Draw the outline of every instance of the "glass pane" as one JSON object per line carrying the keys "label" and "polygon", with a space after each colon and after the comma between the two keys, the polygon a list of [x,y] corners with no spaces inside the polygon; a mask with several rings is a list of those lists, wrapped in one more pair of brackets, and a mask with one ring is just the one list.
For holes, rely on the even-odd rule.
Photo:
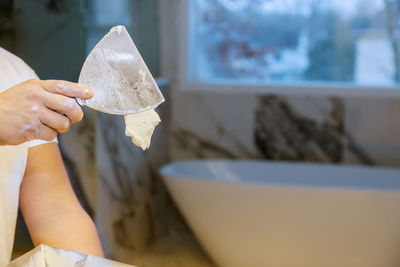
{"label": "glass pane", "polygon": [[94,0],[89,1],[89,5],[92,17],[92,23],[98,26],[107,26],[105,27],[113,26],[118,24],[127,25],[131,24],[131,0],[116,0],[112,1],[106,0]]}
{"label": "glass pane", "polygon": [[399,0],[231,0],[195,0],[190,8],[191,32],[190,77],[198,81],[214,82],[234,81],[263,83],[274,82],[342,82],[360,85],[394,85],[400,81],[400,39]]}
{"label": "glass pane", "polygon": [[86,49],[87,55],[103,36],[109,31],[112,26],[119,25],[124,25],[128,30],[132,23],[131,19],[132,17],[132,0],[87,0],[86,3],[87,4],[86,9],[85,24],[87,29],[86,36]]}

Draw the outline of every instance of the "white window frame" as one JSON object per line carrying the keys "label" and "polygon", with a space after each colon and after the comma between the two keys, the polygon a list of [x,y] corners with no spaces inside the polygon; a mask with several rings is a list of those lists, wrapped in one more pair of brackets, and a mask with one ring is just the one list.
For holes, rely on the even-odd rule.
{"label": "white window frame", "polygon": [[349,83],[331,82],[300,82],[286,83],[270,82],[261,84],[257,83],[214,82],[199,82],[190,80],[190,54],[194,52],[193,34],[190,30],[194,22],[190,15],[194,6],[194,0],[182,0],[179,9],[179,27],[178,31],[179,41],[179,65],[178,86],[180,91],[191,92],[224,92],[244,94],[251,93],[289,95],[308,95],[327,96],[350,97],[372,97],[395,98],[400,98],[400,86],[373,86],[353,85]]}

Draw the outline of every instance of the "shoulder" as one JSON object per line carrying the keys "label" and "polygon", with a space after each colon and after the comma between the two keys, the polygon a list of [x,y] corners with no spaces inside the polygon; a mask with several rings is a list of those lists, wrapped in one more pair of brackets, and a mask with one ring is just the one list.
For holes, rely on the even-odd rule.
{"label": "shoulder", "polygon": [[17,84],[30,79],[37,79],[38,77],[32,68],[27,65],[22,59],[3,48],[0,46],[0,92],[5,90]]}

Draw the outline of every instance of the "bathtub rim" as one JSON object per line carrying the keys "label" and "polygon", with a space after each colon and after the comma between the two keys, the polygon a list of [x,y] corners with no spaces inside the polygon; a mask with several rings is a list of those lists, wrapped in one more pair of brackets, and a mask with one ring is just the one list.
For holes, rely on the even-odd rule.
{"label": "bathtub rim", "polygon": [[[308,188],[350,190],[373,191],[385,191],[400,192],[400,168],[377,166],[370,166],[351,164],[340,164],[324,163],[302,162],[280,161],[272,161],[256,159],[252,160],[244,159],[213,159],[189,159],[173,161],[162,166],[158,171],[164,180],[171,179],[191,180],[236,185],[251,185],[262,186]],[[214,177],[204,177],[198,173],[189,175],[185,174],[179,174],[174,167],[189,164],[204,164],[207,163],[215,163],[219,164],[223,163],[234,164],[232,163],[247,164],[252,164],[265,165],[267,168],[271,166],[277,166],[282,167],[289,166],[293,168],[314,168],[315,170],[323,168],[328,168],[343,171],[351,170],[371,174],[389,174],[393,177],[386,178],[374,177],[368,177],[368,179],[357,177],[356,180],[352,179],[334,179],[326,180],[311,178],[306,178],[302,177],[294,180],[289,179],[277,181],[277,178],[265,178],[251,179],[229,180],[217,179]],[[362,182],[363,179],[369,183]]]}

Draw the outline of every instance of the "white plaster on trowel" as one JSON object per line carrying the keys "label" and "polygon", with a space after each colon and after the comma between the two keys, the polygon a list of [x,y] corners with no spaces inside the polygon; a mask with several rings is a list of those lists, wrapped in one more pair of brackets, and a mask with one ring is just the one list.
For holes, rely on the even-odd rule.
{"label": "white plaster on trowel", "polygon": [[161,121],[159,115],[153,110],[155,109],[151,109],[146,111],[134,114],[129,114],[124,116],[125,120],[126,127],[125,134],[132,138],[132,142],[143,150],[150,148],[151,138],[155,128]]}
{"label": "white plaster on trowel", "polygon": [[113,27],[110,31],[111,32],[115,31],[120,35],[123,29],[123,26],[117,26]]}

